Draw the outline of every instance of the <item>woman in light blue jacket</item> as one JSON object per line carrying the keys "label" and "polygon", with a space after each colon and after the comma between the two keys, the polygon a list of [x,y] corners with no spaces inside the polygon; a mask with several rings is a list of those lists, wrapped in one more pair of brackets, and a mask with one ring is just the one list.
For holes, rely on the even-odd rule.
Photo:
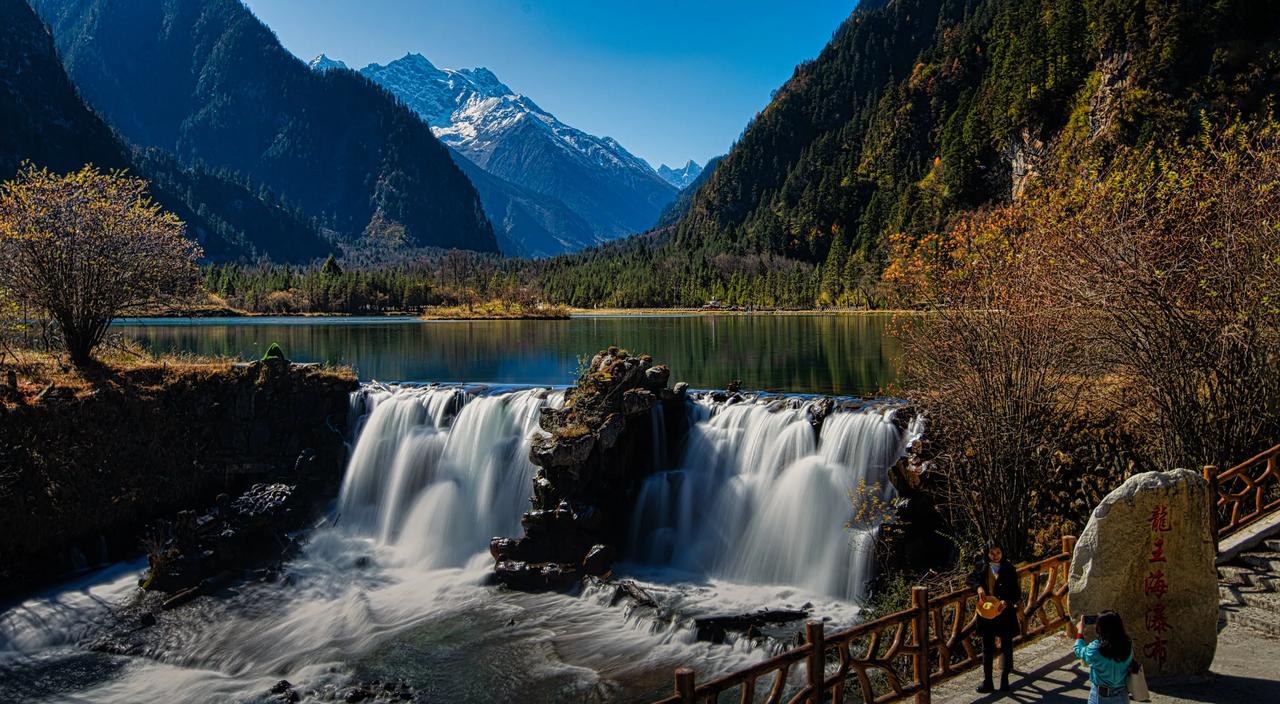
{"label": "woman in light blue jacket", "polygon": [[1091,685],[1089,704],[1127,704],[1129,699],[1127,682],[1133,657],[1132,643],[1118,614],[1108,610],[1099,615],[1096,625],[1097,639],[1087,644],[1083,637],[1084,615],[1076,623],[1075,632],[1074,655],[1088,665]]}

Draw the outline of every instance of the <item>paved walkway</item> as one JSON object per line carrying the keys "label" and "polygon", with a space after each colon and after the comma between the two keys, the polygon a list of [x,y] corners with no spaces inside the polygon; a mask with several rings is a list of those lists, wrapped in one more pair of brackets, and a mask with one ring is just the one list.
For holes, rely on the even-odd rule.
{"label": "paved walkway", "polygon": [[[1151,686],[1152,704],[1192,703],[1233,704],[1280,704],[1280,570],[1280,539],[1266,539],[1267,533],[1240,550],[1233,552],[1231,562],[1219,566],[1221,600],[1218,644],[1210,676],[1197,681]],[[1086,702],[1089,691],[1087,670],[1071,655],[1072,642],[1060,634],[1048,636],[1015,652],[1015,666],[1009,693],[976,694],[974,689],[981,680],[981,672],[971,672],[934,689],[932,700],[938,704],[1016,702]],[[1277,529],[1268,526],[1268,533]]]}
{"label": "paved walkway", "polygon": [[[1204,681],[1152,688],[1152,704],[1166,704],[1188,702],[1223,704],[1265,704],[1280,703],[1280,639],[1269,637],[1237,624],[1222,622],[1211,676]],[[982,678],[979,672],[971,672],[933,690],[933,701],[939,704],[970,702],[985,704],[999,702],[1086,702],[1089,692],[1087,671],[1070,653],[1072,642],[1060,635],[1052,635],[1017,651],[1011,692],[980,695],[973,691]]]}

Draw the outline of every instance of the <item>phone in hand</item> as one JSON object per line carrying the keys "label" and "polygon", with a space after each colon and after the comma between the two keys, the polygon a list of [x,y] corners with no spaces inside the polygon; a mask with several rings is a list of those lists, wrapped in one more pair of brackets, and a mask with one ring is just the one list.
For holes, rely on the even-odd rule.
{"label": "phone in hand", "polygon": [[1083,618],[1083,623],[1087,626],[1091,626],[1096,624],[1098,620],[1098,614],[1086,614]]}

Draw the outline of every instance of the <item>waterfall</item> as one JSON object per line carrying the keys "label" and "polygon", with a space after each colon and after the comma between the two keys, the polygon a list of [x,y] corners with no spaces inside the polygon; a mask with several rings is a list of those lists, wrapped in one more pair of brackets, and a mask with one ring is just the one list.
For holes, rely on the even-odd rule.
{"label": "waterfall", "polygon": [[529,440],[537,429],[540,409],[563,402],[563,393],[546,389],[500,390],[468,390],[458,387],[369,385],[353,393],[352,408],[359,413],[358,434],[338,497],[338,519],[345,530],[367,535],[399,549],[411,562],[427,568],[460,567],[486,548],[491,536],[518,534],[520,515],[527,506],[536,469],[528,460]]}
{"label": "waterfall", "polygon": [[874,543],[878,520],[856,521],[851,495],[887,501],[894,495],[886,471],[902,454],[913,432],[901,433],[893,421],[894,409],[886,406],[833,411],[822,424],[820,434],[814,431],[808,403],[791,399],[755,400],[726,405],[702,397],[690,408],[691,431],[679,466],[651,475],[640,489],[630,531],[633,558],[647,564],[665,564],[735,582],[797,586],[815,593],[848,600],[860,599],[872,574]]}
{"label": "waterfall", "polygon": [[[814,401],[787,396],[722,403],[702,395],[686,403],[687,440],[678,462],[666,462],[665,420],[660,406],[652,410],[654,472],[639,487],[629,532],[630,559],[641,564],[665,566],[737,583],[788,586],[843,600],[860,600],[872,575],[876,519],[856,521],[851,495],[888,502],[893,497],[886,470],[901,456],[911,432],[901,433],[893,419],[895,408],[882,405],[851,410],[838,405],[815,432]],[[409,562],[426,568],[463,567],[484,550],[491,536],[519,536],[536,469],[526,458],[541,408],[563,403],[563,392],[545,389],[495,390],[481,387],[368,385],[352,395],[358,433],[339,496],[338,510],[342,528],[396,548]]]}

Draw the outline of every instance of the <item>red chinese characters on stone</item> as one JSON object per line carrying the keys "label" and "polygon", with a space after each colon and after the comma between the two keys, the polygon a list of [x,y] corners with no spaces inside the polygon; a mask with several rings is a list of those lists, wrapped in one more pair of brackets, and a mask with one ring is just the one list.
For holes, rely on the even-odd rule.
{"label": "red chinese characters on stone", "polygon": [[1171,530],[1171,523],[1167,505],[1157,505],[1153,510],[1150,518],[1151,532],[1167,532]]}
{"label": "red chinese characters on stone", "polygon": [[1165,604],[1162,602],[1156,602],[1146,611],[1145,618],[1145,623],[1147,630],[1158,634],[1162,634],[1166,631],[1171,630],[1172,627],[1167,618],[1165,611]]}
{"label": "red chinese characters on stone", "polygon": [[1173,625],[1167,617],[1165,604],[1163,598],[1170,588],[1163,569],[1156,565],[1169,562],[1164,553],[1165,539],[1159,534],[1171,531],[1172,521],[1167,505],[1157,505],[1152,511],[1149,519],[1152,536],[1152,546],[1148,561],[1153,567],[1144,580],[1144,592],[1152,600],[1146,610],[1144,622],[1147,631],[1154,637],[1143,646],[1143,654],[1163,667],[1168,655],[1166,633],[1173,630]]}
{"label": "red chinese characters on stone", "polygon": [[1156,569],[1147,575],[1144,585],[1144,590],[1147,595],[1154,595],[1157,599],[1161,599],[1168,590],[1168,585],[1162,570]]}
{"label": "red chinese characters on stone", "polygon": [[1167,658],[1167,640],[1162,637],[1158,637],[1145,645],[1143,651],[1147,657],[1157,661],[1162,665]]}
{"label": "red chinese characters on stone", "polygon": [[1154,538],[1152,551],[1149,559],[1149,563],[1168,562],[1163,553],[1164,541],[1162,537]]}

